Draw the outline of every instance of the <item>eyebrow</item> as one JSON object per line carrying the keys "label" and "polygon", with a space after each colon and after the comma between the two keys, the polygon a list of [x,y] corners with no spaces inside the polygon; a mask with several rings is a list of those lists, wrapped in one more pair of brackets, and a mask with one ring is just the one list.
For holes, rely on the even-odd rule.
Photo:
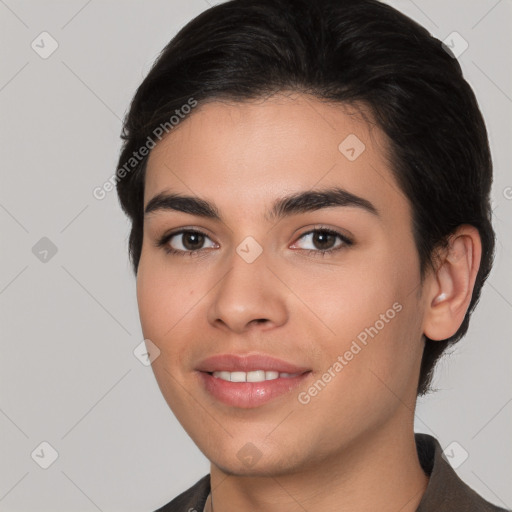
{"label": "eyebrow", "polygon": [[[332,207],[357,207],[378,217],[380,211],[368,200],[353,194],[339,187],[325,189],[306,191],[292,194],[276,200],[269,211],[265,215],[265,219],[271,222],[288,216],[310,212]],[[162,211],[178,211],[213,220],[222,221],[219,211],[215,204],[197,197],[163,192],[154,196],[148,203],[144,211],[144,215]]]}

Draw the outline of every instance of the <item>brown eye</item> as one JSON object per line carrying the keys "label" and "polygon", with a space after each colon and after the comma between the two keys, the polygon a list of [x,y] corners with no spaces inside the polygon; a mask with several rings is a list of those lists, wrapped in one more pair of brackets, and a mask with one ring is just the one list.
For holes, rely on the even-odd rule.
{"label": "brown eye", "polygon": [[180,254],[192,254],[200,251],[205,248],[205,243],[209,240],[209,244],[206,247],[215,247],[215,244],[210,240],[208,236],[201,232],[193,230],[183,230],[164,237],[158,244],[160,246],[164,246],[169,253]]}
{"label": "brown eye", "polygon": [[187,250],[195,250],[200,249],[204,242],[205,236],[199,233],[195,232],[187,232],[182,234],[182,243],[183,247]]}
{"label": "brown eye", "polygon": [[299,240],[295,245],[300,249],[306,250],[309,253],[317,253],[321,255],[336,251],[345,247],[353,244],[352,240],[342,234],[330,229],[316,229],[302,235]]}
{"label": "brown eye", "polygon": [[327,250],[333,248],[336,241],[336,236],[328,232],[322,231],[318,231],[313,234],[312,241],[316,248],[320,250]]}

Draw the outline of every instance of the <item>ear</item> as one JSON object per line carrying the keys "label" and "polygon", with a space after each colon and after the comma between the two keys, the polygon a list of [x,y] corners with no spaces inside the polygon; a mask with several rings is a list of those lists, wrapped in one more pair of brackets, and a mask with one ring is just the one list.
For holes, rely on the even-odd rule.
{"label": "ear", "polygon": [[482,247],[478,231],[474,226],[462,225],[449,237],[449,246],[439,252],[435,272],[429,275],[426,291],[426,306],[423,321],[423,333],[432,340],[441,340],[446,339],[454,335],[462,323],[470,303],[476,278],[480,264]]}

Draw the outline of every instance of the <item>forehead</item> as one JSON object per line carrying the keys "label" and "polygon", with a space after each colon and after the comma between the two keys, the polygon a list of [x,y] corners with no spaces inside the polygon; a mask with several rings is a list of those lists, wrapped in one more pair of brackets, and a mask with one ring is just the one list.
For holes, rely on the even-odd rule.
{"label": "forehead", "polygon": [[366,198],[377,206],[401,209],[402,216],[407,209],[407,203],[392,174],[387,161],[387,141],[383,132],[356,108],[325,102],[303,94],[284,95],[280,94],[270,98],[239,102],[210,101],[200,105],[185,119],[156,145],[150,155],[146,171],[145,204],[157,194],[166,191],[213,199],[218,206],[235,214],[261,211],[276,198],[286,194],[325,187],[340,186],[352,193]]}

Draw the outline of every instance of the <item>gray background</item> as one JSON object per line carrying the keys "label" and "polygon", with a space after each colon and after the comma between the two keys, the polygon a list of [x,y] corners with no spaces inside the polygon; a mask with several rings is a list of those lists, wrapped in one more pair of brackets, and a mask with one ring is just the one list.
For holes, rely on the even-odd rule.
{"label": "gray background", "polygon": [[[115,191],[99,202],[91,193],[114,173],[120,146],[121,120],[135,90],[164,44],[188,21],[210,6],[205,0],[113,1],[30,1],[0,0],[0,84],[2,185],[0,189],[1,258],[0,275],[1,337],[0,384],[0,511],[152,511],[208,473],[208,463],[176,421],[162,397],[151,370],[136,358],[132,352],[142,340],[135,295],[135,283],[127,258],[128,223],[119,208]],[[456,470],[468,484],[492,502],[512,508],[512,446],[510,440],[512,417],[511,355],[512,275],[510,268],[512,250],[511,95],[512,0],[400,1],[389,2],[416,20],[442,40],[456,30],[470,45],[459,58],[466,76],[474,88],[488,124],[495,166],[494,221],[499,240],[495,265],[471,324],[469,334],[438,367],[436,382],[439,392],[419,401],[415,429],[437,436],[444,448],[450,445],[456,461],[470,455]],[[39,34],[47,30],[60,46],[45,60],[30,47],[33,41],[49,50],[51,41],[40,42]],[[38,446],[45,440],[58,452],[58,459],[45,470],[35,463],[51,456],[49,450]],[[58,251],[54,254],[42,238],[49,238]]]}

